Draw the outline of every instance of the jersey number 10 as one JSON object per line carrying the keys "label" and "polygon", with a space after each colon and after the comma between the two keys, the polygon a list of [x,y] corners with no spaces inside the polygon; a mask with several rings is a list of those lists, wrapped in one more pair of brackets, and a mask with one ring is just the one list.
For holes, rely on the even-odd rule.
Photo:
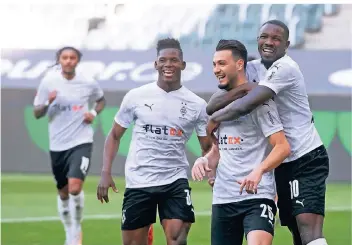
{"label": "jersey number 10", "polygon": [[291,199],[295,198],[299,196],[299,182],[296,180],[292,180],[294,181],[289,181],[291,195]]}

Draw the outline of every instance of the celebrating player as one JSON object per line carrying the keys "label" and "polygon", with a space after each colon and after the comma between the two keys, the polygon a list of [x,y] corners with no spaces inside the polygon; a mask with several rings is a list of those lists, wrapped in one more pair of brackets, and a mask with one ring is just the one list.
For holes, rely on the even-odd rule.
{"label": "celebrating player", "polygon": [[118,149],[121,138],[128,127],[134,122],[133,135],[125,167],[126,189],[124,196],[122,211],[122,229],[123,245],[129,245],[135,244],[142,245],[147,243],[148,230],[151,224],[155,223],[157,207],[168,245],[177,245],[186,244],[187,235],[191,225],[195,220],[187,174],[189,167],[185,151],[186,143],[195,128],[199,141],[204,152],[208,151],[211,147],[211,143],[206,136],[206,127],[208,119],[206,112],[206,102],[181,84],[181,72],[187,67],[183,59],[183,53],[178,41],[174,39],[164,39],[157,42],[157,59],[155,63],[155,68],[158,72],[158,81],[131,90],[125,95],[120,109],[116,115],[114,123],[105,143],[103,165],[100,182],[97,191],[97,198],[103,202],[109,202],[108,195],[108,188],[111,187],[117,191],[111,175],[112,163]]}
{"label": "celebrating player", "polygon": [[[280,165],[285,158],[290,154],[290,147],[284,134],[275,103],[271,99],[247,115],[227,122],[222,122],[217,129],[218,146],[213,146],[212,150],[204,157],[198,158],[192,170],[193,179],[201,180],[208,165],[214,168],[219,160],[213,191],[211,245],[242,245],[244,233],[249,245],[271,245],[273,240],[276,209],[275,201],[275,185],[273,169]],[[217,45],[213,60],[214,72],[219,81],[219,89],[231,89],[247,82],[245,71],[247,60],[247,50],[243,44],[235,40],[221,40]],[[244,188],[246,193],[241,194]]]}
{"label": "celebrating player", "polygon": [[[48,114],[49,120],[50,151],[52,170],[55,178],[58,191],[58,209],[66,234],[66,244],[80,245],[82,241],[81,223],[83,211],[84,203],[83,183],[87,174],[89,169],[92,149],[93,137],[93,131],[91,124],[96,116],[102,111],[105,105],[105,101],[103,92],[96,81],[81,74],[76,73],[75,69],[82,56],[80,51],[72,47],[65,47],[56,52],[56,64],[61,66],[61,72],[53,72],[48,76],[44,78],[40,85],[34,101],[34,115],[38,119]],[[95,108],[89,111],[88,106],[90,102],[96,102]]]}
{"label": "celebrating player", "polygon": [[258,35],[258,50],[262,58],[248,63],[247,72],[250,81],[258,80],[259,84],[245,96],[232,102],[230,93],[225,97],[226,91],[217,92],[208,104],[207,113],[212,114],[207,131],[212,132],[218,123],[230,120],[234,120],[249,113],[273,97],[277,105],[280,118],[283,124],[285,134],[291,147],[291,155],[275,170],[275,174],[278,197],[278,205],[281,225],[288,226],[292,234],[295,245],[327,245],[322,230],[324,221],[325,205],[326,179],[329,173],[329,159],[325,148],[314,125],[314,119],[311,112],[303,76],[297,63],[285,53],[289,45],[289,30],[285,24],[277,20],[272,20],[263,24]]}

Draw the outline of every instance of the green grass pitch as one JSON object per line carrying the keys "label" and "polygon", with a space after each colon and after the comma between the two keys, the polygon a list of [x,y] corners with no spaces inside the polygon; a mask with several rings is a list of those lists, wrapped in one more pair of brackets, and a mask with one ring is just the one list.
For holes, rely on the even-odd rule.
{"label": "green grass pitch", "polygon": [[[54,182],[51,176],[11,175],[4,174],[1,179],[2,189],[1,213],[2,217],[1,240],[1,245],[64,245],[64,233],[63,228],[57,216],[56,192]],[[96,188],[98,181],[98,177],[88,176],[85,186],[85,206],[83,226],[83,245],[122,245],[120,229],[121,206],[124,188],[124,180],[120,178],[114,178],[120,193],[117,194],[110,192],[111,200],[109,204],[102,204],[96,200]],[[329,184],[327,194],[327,209],[324,233],[330,245],[346,245],[351,244],[351,184]],[[196,222],[192,227],[189,235],[188,244],[193,245],[210,245],[210,225],[211,191],[205,182],[191,182],[192,190],[192,198],[196,213]],[[292,241],[289,233],[285,227],[276,226],[274,245],[291,245]],[[160,224],[155,224],[154,245],[164,245],[165,241]]]}

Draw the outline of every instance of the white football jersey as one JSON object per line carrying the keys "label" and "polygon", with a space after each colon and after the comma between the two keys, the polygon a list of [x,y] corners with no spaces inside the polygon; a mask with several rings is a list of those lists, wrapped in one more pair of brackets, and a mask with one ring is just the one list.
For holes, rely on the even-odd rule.
{"label": "white football jersey", "polygon": [[295,160],[323,144],[315,127],[312,113],[310,109],[304,78],[297,63],[287,55],[274,62],[268,71],[259,59],[247,63],[247,77],[249,81],[259,82],[259,85],[266,86],[273,90],[276,95],[274,99],[277,106],[280,118],[283,125],[285,134],[291,147],[291,155],[284,161],[286,162]]}
{"label": "white football jersey", "polygon": [[274,200],[275,196],[275,187],[274,170],[264,174],[261,181],[258,186],[258,193],[255,195],[246,193],[244,190],[241,196],[239,193],[240,185],[235,181],[241,181],[255,168],[263,162],[270,152],[272,148],[267,137],[284,129],[280,121],[276,106],[274,101],[270,100],[257,108],[249,114],[241,117],[235,120],[222,122],[221,123],[216,133],[219,143],[220,159],[216,174],[216,178],[213,190],[213,204],[219,204],[237,202],[249,199],[260,198],[264,198]]}
{"label": "white football jersey", "polygon": [[103,91],[95,80],[78,73],[72,80],[68,80],[63,77],[60,71],[55,71],[46,76],[41,82],[34,100],[34,106],[43,105],[48,99],[49,93],[56,90],[57,94],[56,98],[49,107],[47,112],[49,119],[49,142],[51,151],[62,151],[67,150],[81,144],[93,142],[93,130],[91,124],[84,123],[84,113],[89,111],[89,105],[104,96]]}
{"label": "white football jersey", "polygon": [[206,128],[208,120],[208,116],[206,112],[206,102],[201,98],[183,86],[179,89],[175,91],[167,92],[160,88],[155,82],[131,90],[126,94],[120,108],[115,117],[115,122],[126,129],[134,122],[133,133],[125,168],[126,188],[133,188],[157,186],[171,183],[181,178],[187,178],[187,172],[189,165],[186,155],[186,143],[190,138],[194,129],[198,136],[206,136]]}

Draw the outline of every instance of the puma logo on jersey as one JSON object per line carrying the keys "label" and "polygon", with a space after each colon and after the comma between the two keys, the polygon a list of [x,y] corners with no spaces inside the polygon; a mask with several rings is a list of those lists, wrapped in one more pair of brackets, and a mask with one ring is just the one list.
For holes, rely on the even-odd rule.
{"label": "puma logo on jersey", "polygon": [[146,104],[144,105],[149,108],[150,108],[151,112],[152,110],[152,108],[153,104],[150,105]]}
{"label": "puma logo on jersey", "polygon": [[301,200],[303,201],[296,200],[297,205],[298,204],[299,204],[303,205],[301,206],[304,207],[304,203],[303,203],[305,199]]}

